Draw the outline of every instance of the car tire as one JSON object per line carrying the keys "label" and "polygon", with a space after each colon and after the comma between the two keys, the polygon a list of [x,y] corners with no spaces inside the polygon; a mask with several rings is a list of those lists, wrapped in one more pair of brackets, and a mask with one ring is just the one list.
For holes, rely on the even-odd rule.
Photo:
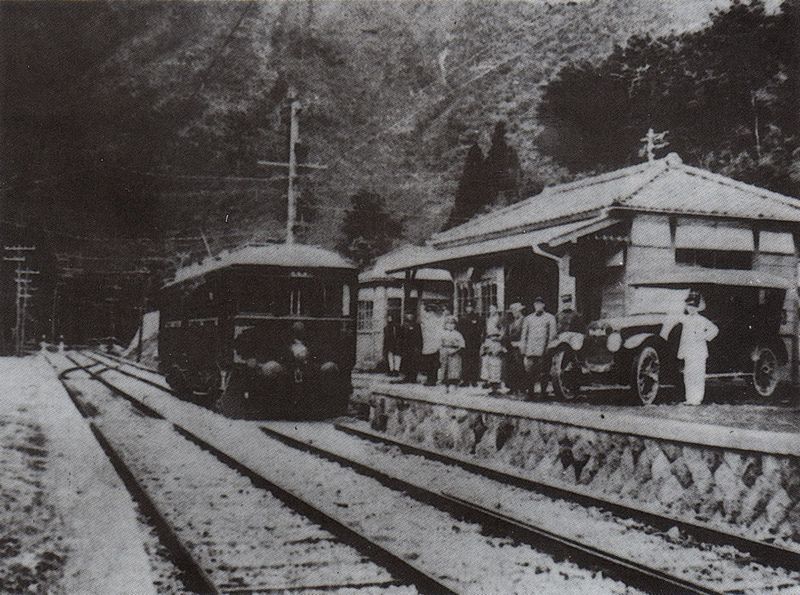
{"label": "car tire", "polygon": [[778,374],[780,363],[775,351],[771,347],[760,346],[756,350],[753,360],[753,376],[752,385],[753,389],[758,396],[766,398],[772,397],[776,390],[778,385]]}
{"label": "car tire", "polygon": [[651,344],[643,344],[633,355],[631,369],[631,394],[641,405],[649,405],[654,403],[658,396],[660,385],[661,358],[657,349]]}
{"label": "car tire", "polygon": [[551,367],[551,378],[555,394],[558,399],[565,400],[571,400],[577,396],[580,388],[580,377],[581,371],[574,352],[569,349],[560,349],[553,355]]}

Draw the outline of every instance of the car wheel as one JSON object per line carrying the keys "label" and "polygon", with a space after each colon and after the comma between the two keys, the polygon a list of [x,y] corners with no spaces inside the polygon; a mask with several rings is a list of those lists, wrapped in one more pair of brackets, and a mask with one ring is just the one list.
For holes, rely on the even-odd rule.
{"label": "car wheel", "polygon": [[774,351],[768,347],[759,347],[756,352],[754,360],[753,379],[753,387],[757,394],[763,397],[771,397],[774,393],[778,384],[778,374],[779,364],[778,359]]}
{"label": "car wheel", "polygon": [[644,405],[652,404],[656,400],[660,386],[660,357],[658,351],[651,345],[644,345],[635,353],[632,364],[631,379],[631,390],[634,396]]}
{"label": "car wheel", "polygon": [[553,355],[551,370],[551,376],[554,390],[558,399],[572,399],[576,397],[580,388],[580,380],[581,370],[574,352],[568,349],[561,349]]}

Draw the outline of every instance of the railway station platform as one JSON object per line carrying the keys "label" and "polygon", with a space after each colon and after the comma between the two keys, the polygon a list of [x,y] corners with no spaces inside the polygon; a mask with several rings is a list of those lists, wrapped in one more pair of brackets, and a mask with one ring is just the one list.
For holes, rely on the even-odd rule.
{"label": "railway station platform", "polygon": [[644,407],[620,404],[612,399],[529,402],[505,396],[489,396],[482,389],[462,388],[447,394],[442,387],[374,382],[369,389],[369,425],[367,431],[415,449],[444,455],[493,472],[498,472],[560,491],[602,499],[610,504],[673,518],[678,522],[730,532],[754,540],[781,544],[800,551],[800,410],[790,406],[715,402],[688,408],[677,403]]}

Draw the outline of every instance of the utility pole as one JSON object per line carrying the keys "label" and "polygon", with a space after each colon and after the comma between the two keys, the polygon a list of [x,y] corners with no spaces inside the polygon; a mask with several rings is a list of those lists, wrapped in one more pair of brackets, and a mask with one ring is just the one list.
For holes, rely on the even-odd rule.
{"label": "utility pole", "polygon": [[[287,207],[286,244],[294,244],[294,231],[297,215],[296,183],[298,166],[296,155],[296,147],[299,142],[299,114],[301,110],[301,104],[294,88],[290,87],[287,95],[290,109],[290,130],[288,163],[267,161],[258,161],[260,165],[276,167],[288,167]],[[310,164],[301,164],[299,167],[311,169],[327,169],[326,165]]]}
{"label": "utility pole", "polygon": [[646,156],[648,162],[651,163],[655,160],[655,150],[663,148],[670,144],[665,138],[669,131],[667,131],[656,133],[651,127],[643,138],[639,139],[644,145],[640,151],[640,155]]}
{"label": "utility pole", "polygon": [[33,297],[31,293],[31,275],[39,274],[39,271],[32,270],[25,267],[26,258],[24,253],[35,251],[35,247],[15,245],[17,246],[4,246],[5,251],[15,255],[4,257],[2,260],[17,263],[15,271],[16,299],[15,345],[15,354],[20,357],[23,353],[25,338],[25,324],[27,316],[27,311],[28,299]]}

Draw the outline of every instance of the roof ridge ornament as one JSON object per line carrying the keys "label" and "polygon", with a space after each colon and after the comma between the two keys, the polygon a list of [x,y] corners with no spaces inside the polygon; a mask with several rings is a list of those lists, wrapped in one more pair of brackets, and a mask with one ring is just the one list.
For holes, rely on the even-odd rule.
{"label": "roof ridge ornament", "polygon": [[683,160],[677,152],[670,152],[665,158],[665,162],[668,167],[672,167],[679,166],[683,164]]}

